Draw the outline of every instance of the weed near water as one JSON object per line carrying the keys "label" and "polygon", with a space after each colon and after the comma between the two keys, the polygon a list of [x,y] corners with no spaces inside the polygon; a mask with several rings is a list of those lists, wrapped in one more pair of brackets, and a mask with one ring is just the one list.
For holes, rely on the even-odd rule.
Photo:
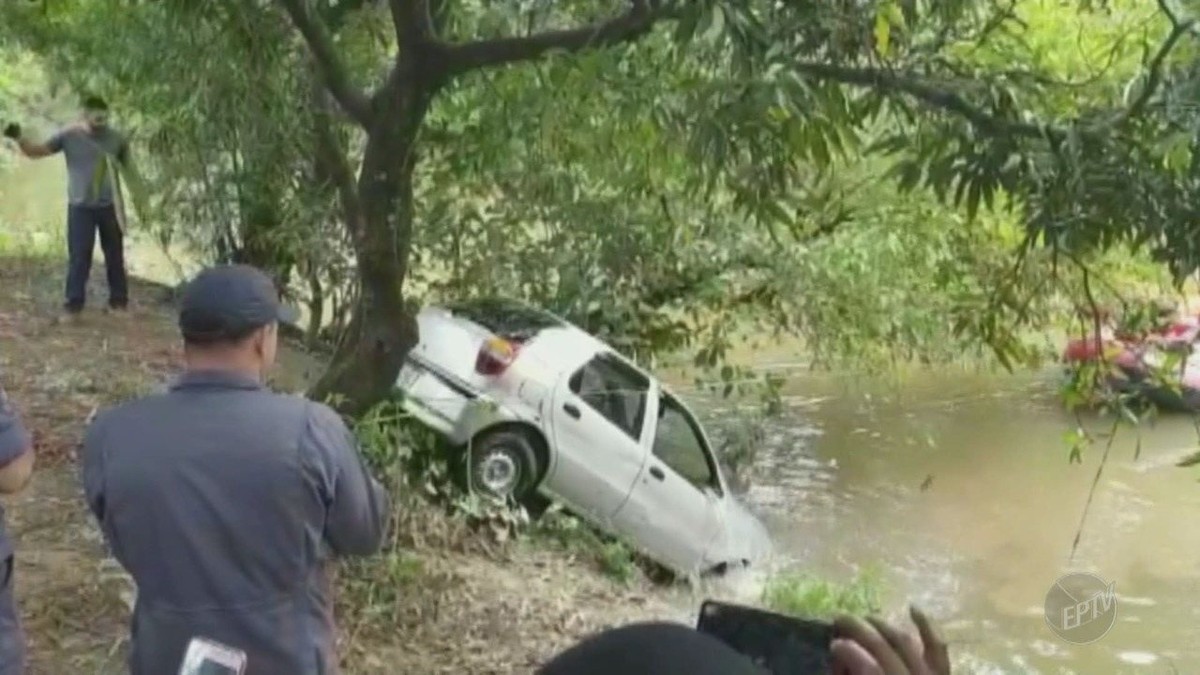
{"label": "weed near water", "polygon": [[882,598],[881,582],[877,571],[869,569],[858,574],[848,582],[840,583],[826,580],[802,573],[784,573],[771,578],[764,587],[761,600],[766,607],[790,615],[827,620],[838,614],[862,615],[876,614],[881,610]]}

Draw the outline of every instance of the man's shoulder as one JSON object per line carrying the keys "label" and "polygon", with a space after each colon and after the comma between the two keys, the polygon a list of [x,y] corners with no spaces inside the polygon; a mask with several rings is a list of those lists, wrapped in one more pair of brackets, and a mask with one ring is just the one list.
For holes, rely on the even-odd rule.
{"label": "man's shoulder", "polygon": [[311,400],[305,399],[305,418],[306,422],[303,445],[321,455],[326,455],[330,452],[347,446],[347,441],[353,436],[350,428],[340,414],[328,405]]}
{"label": "man's shoulder", "polygon": [[[195,402],[182,397],[169,386],[163,385],[154,393],[109,407],[94,411],[87,424],[87,439],[98,443],[106,434],[106,430],[112,428],[135,428],[141,423],[171,418],[182,411],[177,406],[195,407]],[[256,391],[239,393],[251,397],[238,404],[254,409],[257,419],[278,423],[280,419],[312,420],[314,416],[322,416],[321,405],[300,396],[278,393],[265,389]],[[328,413],[340,421],[336,414],[329,409]]]}
{"label": "man's shoulder", "polygon": [[83,130],[74,124],[61,127],[51,136],[51,139],[65,146],[78,143],[83,137]]}
{"label": "man's shoulder", "polygon": [[345,426],[345,422],[341,415],[328,405],[320,402],[305,398],[300,398],[305,406],[307,415],[310,420],[319,423],[334,426]]}
{"label": "man's shoulder", "polygon": [[154,407],[163,399],[167,392],[161,389],[145,396],[103,408],[99,408],[93,411],[87,424],[89,432],[93,430],[102,430],[105,426],[154,413]]}

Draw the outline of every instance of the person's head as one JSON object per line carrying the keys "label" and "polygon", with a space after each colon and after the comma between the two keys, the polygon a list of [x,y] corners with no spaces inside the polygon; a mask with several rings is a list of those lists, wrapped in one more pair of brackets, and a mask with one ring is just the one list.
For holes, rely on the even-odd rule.
{"label": "person's head", "polygon": [[[758,675],[764,673],[755,663],[717,638],[681,624],[662,622],[641,622],[610,629],[591,636],[562,652],[536,671],[536,675]],[[824,675],[817,673],[805,673],[802,675]]]}
{"label": "person's head", "polygon": [[190,370],[227,370],[247,373],[261,378],[274,363],[277,347],[278,323],[295,321],[294,313],[280,303],[278,291],[270,278],[258,269],[245,265],[223,265],[205,269],[187,284],[182,295],[179,324],[184,343],[187,366]]}
{"label": "person's head", "polygon": [[109,111],[107,103],[102,97],[94,95],[89,95],[82,100],[82,110],[84,121],[92,131],[96,131],[105,128],[108,124]]}

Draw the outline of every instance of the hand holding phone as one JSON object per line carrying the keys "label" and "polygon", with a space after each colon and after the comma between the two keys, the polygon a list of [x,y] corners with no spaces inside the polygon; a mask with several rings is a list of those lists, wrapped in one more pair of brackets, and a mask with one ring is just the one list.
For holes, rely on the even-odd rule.
{"label": "hand holding phone", "polygon": [[951,665],[947,645],[924,613],[915,607],[911,607],[910,616],[917,629],[917,635],[903,632],[878,618],[841,617],[835,621],[835,639],[831,647],[833,668],[830,672],[834,675],[951,675]]}
{"label": "hand holding phone", "polygon": [[770,675],[950,675],[951,667],[947,646],[925,614],[915,607],[910,610],[918,635],[907,634],[877,618],[841,617],[832,623],[802,619],[768,611],[709,600],[702,605],[697,630],[715,637],[748,658]]}
{"label": "hand holding phone", "polygon": [[702,604],[696,630],[715,637],[748,658],[770,675],[825,675],[831,672],[831,644],[834,638],[834,628],[832,623],[802,619],[760,609],[709,600]]}

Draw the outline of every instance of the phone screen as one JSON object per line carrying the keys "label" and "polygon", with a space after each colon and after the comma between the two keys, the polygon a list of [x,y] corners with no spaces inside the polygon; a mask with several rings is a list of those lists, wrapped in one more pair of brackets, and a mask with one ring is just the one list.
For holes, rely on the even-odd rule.
{"label": "phone screen", "polygon": [[242,675],[245,671],[247,659],[245,652],[232,647],[201,638],[193,638],[189,644],[178,675]]}
{"label": "phone screen", "polygon": [[197,667],[194,671],[195,675],[241,675],[241,671],[237,668],[210,660],[204,659]]}
{"label": "phone screen", "polygon": [[834,634],[832,625],[826,622],[807,620],[759,609],[709,600],[702,605],[696,629],[719,639],[773,675],[816,675],[829,672],[830,664],[829,648]]}

